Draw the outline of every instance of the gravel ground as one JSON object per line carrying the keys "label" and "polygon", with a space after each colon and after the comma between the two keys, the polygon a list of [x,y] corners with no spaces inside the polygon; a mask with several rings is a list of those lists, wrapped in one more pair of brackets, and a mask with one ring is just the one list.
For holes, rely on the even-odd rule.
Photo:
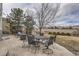
{"label": "gravel ground", "polygon": [[[16,37],[12,35],[10,35],[6,37],[10,38],[9,39],[1,41],[0,42],[0,55],[2,56],[6,56],[6,54],[10,56],[45,56],[49,55],[56,56],[74,56],[74,54],[73,54],[65,48],[55,43],[49,47],[51,49],[49,50],[44,50],[40,48],[36,50],[33,46],[29,47],[27,44],[26,48],[22,48],[23,42],[21,41]],[[49,53],[48,54],[48,52],[49,52]]]}

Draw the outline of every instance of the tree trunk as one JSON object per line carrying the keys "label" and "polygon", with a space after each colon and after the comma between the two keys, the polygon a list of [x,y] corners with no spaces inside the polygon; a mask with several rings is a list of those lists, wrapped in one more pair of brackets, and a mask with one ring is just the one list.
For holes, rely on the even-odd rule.
{"label": "tree trunk", "polygon": [[16,33],[18,33],[19,29],[20,22],[18,21],[17,25],[17,29],[15,30],[17,30]]}
{"label": "tree trunk", "polygon": [[42,28],[39,28],[40,33],[39,31],[40,37],[42,33]]}
{"label": "tree trunk", "polygon": [[11,27],[12,24],[10,22],[10,33],[13,34],[12,29],[12,25]]}
{"label": "tree trunk", "polygon": [[26,28],[26,34],[29,35],[29,30],[30,29]]}

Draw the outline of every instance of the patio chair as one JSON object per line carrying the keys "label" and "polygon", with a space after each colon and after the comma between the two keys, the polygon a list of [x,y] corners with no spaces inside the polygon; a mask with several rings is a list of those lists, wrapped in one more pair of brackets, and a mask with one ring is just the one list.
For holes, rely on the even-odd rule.
{"label": "patio chair", "polygon": [[45,44],[46,49],[49,49],[49,46],[52,45],[53,45],[54,39],[53,37],[50,37],[49,40],[46,41]]}
{"label": "patio chair", "polygon": [[[34,46],[31,48],[35,48],[35,54],[36,52],[39,48],[38,41],[35,41],[35,39],[33,35],[28,35],[28,41],[29,47]],[[33,50],[32,49],[32,51],[33,51]]]}
{"label": "patio chair", "polygon": [[57,36],[56,34],[53,38],[53,41],[56,42],[56,38]]}
{"label": "patio chair", "polygon": [[54,37],[50,37],[45,43],[45,47],[47,48],[43,49],[43,53],[48,54],[48,55],[53,54],[53,50],[48,48],[50,47],[48,46],[53,45],[54,39]]}

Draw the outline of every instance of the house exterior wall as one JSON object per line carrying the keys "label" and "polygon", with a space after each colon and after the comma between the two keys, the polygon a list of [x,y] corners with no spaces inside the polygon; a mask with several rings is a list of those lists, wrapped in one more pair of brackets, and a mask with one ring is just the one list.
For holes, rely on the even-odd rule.
{"label": "house exterior wall", "polygon": [[1,41],[2,31],[2,3],[0,3],[0,39]]}
{"label": "house exterior wall", "polygon": [[6,18],[2,18],[2,31],[3,35],[5,33],[10,33],[10,23],[7,22]]}

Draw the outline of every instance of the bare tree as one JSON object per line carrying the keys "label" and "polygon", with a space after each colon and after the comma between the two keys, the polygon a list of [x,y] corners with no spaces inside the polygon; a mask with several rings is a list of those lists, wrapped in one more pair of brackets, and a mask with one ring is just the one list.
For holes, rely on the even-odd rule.
{"label": "bare tree", "polygon": [[56,4],[46,3],[42,3],[39,8],[35,8],[37,12],[36,11],[37,18],[36,23],[37,21],[36,25],[39,29],[40,33],[41,36],[41,32],[44,27],[54,20],[54,18],[55,18],[58,11],[60,7],[60,4]]}

